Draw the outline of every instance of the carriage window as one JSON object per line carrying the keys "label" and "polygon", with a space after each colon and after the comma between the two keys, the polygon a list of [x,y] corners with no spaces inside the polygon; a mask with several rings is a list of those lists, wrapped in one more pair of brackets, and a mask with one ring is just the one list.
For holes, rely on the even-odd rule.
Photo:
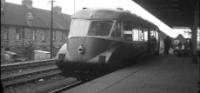
{"label": "carriage window", "polygon": [[96,36],[108,36],[108,35],[111,30],[113,23],[113,21],[92,21],[90,25],[90,26],[89,30],[88,35],[92,35],[93,37],[93,35]]}
{"label": "carriage window", "polygon": [[127,40],[132,41],[132,31],[125,31],[123,32],[124,36],[124,39]]}
{"label": "carriage window", "polygon": [[156,39],[159,40],[159,32],[156,31]]}
{"label": "carriage window", "polygon": [[139,30],[138,37],[139,37],[139,41],[144,41],[144,32],[141,30]]}
{"label": "carriage window", "polygon": [[144,41],[148,41],[148,30],[144,30]]}
{"label": "carriage window", "polygon": [[133,26],[131,22],[127,21],[128,22],[124,22],[123,27],[123,36],[125,40],[132,41],[133,39],[133,33],[132,32]]}
{"label": "carriage window", "polygon": [[148,39],[148,32],[147,31],[136,28],[132,30],[134,31],[132,32],[133,34],[133,41],[147,41]]}
{"label": "carriage window", "polygon": [[138,29],[133,29],[133,33],[132,31],[133,35],[133,41],[138,41],[139,39],[138,35],[139,31]]}

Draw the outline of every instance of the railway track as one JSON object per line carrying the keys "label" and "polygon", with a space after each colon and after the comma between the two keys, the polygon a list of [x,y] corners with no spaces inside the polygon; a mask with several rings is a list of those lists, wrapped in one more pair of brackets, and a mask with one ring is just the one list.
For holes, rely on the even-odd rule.
{"label": "railway track", "polygon": [[60,93],[60,92],[68,89],[79,85],[83,82],[80,81],[75,81],[68,83],[68,85],[55,89],[47,93]]}
{"label": "railway track", "polygon": [[[31,83],[35,84],[35,82],[37,82],[41,80],[49,81],[50,79],[50,78],[54,77],[58,78],[60,77],[62,72],[59,70],[55,64],[55,60],[54,59],[50,59],[48,60],[37,61],[25,62],[17,63],[1,65],[1,79],[4,87],[9,89],[10,87],[14,87],[19,85],[26,84],[24,85]],[[47,83],[47,84],[45,87],[48,89],[38,89],[40,90],[35,93],[58,93],[64,90],[66,90],[75,86],[82,84],[83,82],[76,79],[77,78],[70,79],[65,77],[65,79],[60,81],[61,80],[55,81],[58,83],[54,84]],[[51,86],[52,86],[55,85],[53,88],[47,88]],[[41,87],[42,86],[38,87],[41,88]],[[88,76],[91,77],[93,76]]]}
{"label": "railway track", "polygon": [[61,72],[54,63],[55,63],[55,60],[45,60],[41,61],[37,61],[29,62],[18,63],[3,65],[1,65],[1,79],[3,83],[3,86],[6,87],[21,84],[26,83],[37,80],[43,78],[47,78],[53,76],[55,76],[61,74]]}
{"label": "railway track", "polygon": [[17,73],[10,75],[5,76],[1,76],[1,79],[3,83],[4,87],[12,86],[14,85],[26,83],[37,80],[43,78],[45,78],[61,74],[61,71],[56,68],[58,67],[55,67],[51,66],[53,67],[49,67],[42,69],[34,70],[30,71],[26,71],[22,73]]}
{"label": "railway track", "polygon": [[13,63],[5,64],[1,65],[1,73],[3,73],[15,71],[26,69],[28,69],[40,66],[44,66],[51,65],[55,64],[55,59],[46,59],[44,60],[39,60],[29,61],[21,62]]}

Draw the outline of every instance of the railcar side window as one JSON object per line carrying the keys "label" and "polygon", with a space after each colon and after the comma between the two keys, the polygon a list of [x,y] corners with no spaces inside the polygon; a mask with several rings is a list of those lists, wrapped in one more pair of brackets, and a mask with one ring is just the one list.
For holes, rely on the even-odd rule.
{"label": "railcar side window", "polygon": [[148,39],[148,30],[141,26],[137,24],[134,24],[134,22],[130,23],[132,22],[126,22],[122,25],[124,25],[123,28],[123,35],[125,40],[138,41],[146,41],[147,43]]}
{"label": "railcar side window", "polygon": [[89,30],[88,35],[95,36],[108,36],[108,35],[111,30],[113,23],[113,21],[92,21],[90,25],[90,26]]}
{"label": "railcar side window", "polygon": [[159,40],[159,34],[156,30],[155,34],[156,32],[156,39]]}
{"label": "railcar side window", "polygon": [[133,29],[133,33],[132,31],[133,35],[133,41],[146,41],[144,40],[148,39],[148,38],[147,34],[148,36],[147,31],[142,30],[138,28]]}
{"label": "railcar side window", "polygon": [[142,30],[140,28],[138,31],[138,38],[139,36],[138,41],[144,41],[144,34]]}
{"label": "railcar side window", "polygon": [[127,22],[129,21],[125,22],[124,21],[123,28],[123,36],[125,40],[132,41],[133,39],[132,31],[133,27],[131,23],[132,22]]}
{"label": "railcar side window", "polygon": [[148,30],[145,29],[144,32],[144,41],[148,41]]}
{"label": "railcar side window", "polygon": [[124,33],[124,39],[127,40],[132,41],[132,31],[124,31],[123,35]]}
{"label": "railcar side window", "polygon": [[133,41],[138,41],[139,39],[138,35],[139,31],[138,29],[133,29],[132,34],[133,32]]}

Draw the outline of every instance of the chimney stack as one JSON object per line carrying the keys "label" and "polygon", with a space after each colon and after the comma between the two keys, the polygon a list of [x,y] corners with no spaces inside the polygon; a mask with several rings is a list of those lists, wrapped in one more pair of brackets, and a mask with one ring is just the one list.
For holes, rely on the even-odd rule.
{"label": "chimney stack", "polygon": [[1,16],[4,12],[4,8],[5,0],[1,0]]}
{"label": "chimney stack", "polygon": [[4,4],[5,2],[5,0],[1,0],[1,4]]}
{"label": "chimney stack", "polygon": [[62,12],[62,8],[59,6],[54,6],[53,8],[53,12],[59,14],[63,13]]}
{"label": "chimney stack", "polygon": [[26,6],[29,10],[30,9],[32,8],[32,4],[33,4],[32,0],[22,0],[22,5]]}

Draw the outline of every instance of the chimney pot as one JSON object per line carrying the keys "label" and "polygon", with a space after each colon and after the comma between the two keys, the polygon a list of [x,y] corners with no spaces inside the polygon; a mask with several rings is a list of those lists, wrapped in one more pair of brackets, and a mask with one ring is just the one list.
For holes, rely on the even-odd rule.
{"label": "chimney pot", "polygon": [[62,8],[59,6],[54,6],[53,9],[54,12],[58,14],[61,14],[62,12]]}
{"label": "chimney pot", "polygon": [[32,8],[32,4],[33,4],[32,0],[22,0],[22,5],[26,6],[28,9]]}

